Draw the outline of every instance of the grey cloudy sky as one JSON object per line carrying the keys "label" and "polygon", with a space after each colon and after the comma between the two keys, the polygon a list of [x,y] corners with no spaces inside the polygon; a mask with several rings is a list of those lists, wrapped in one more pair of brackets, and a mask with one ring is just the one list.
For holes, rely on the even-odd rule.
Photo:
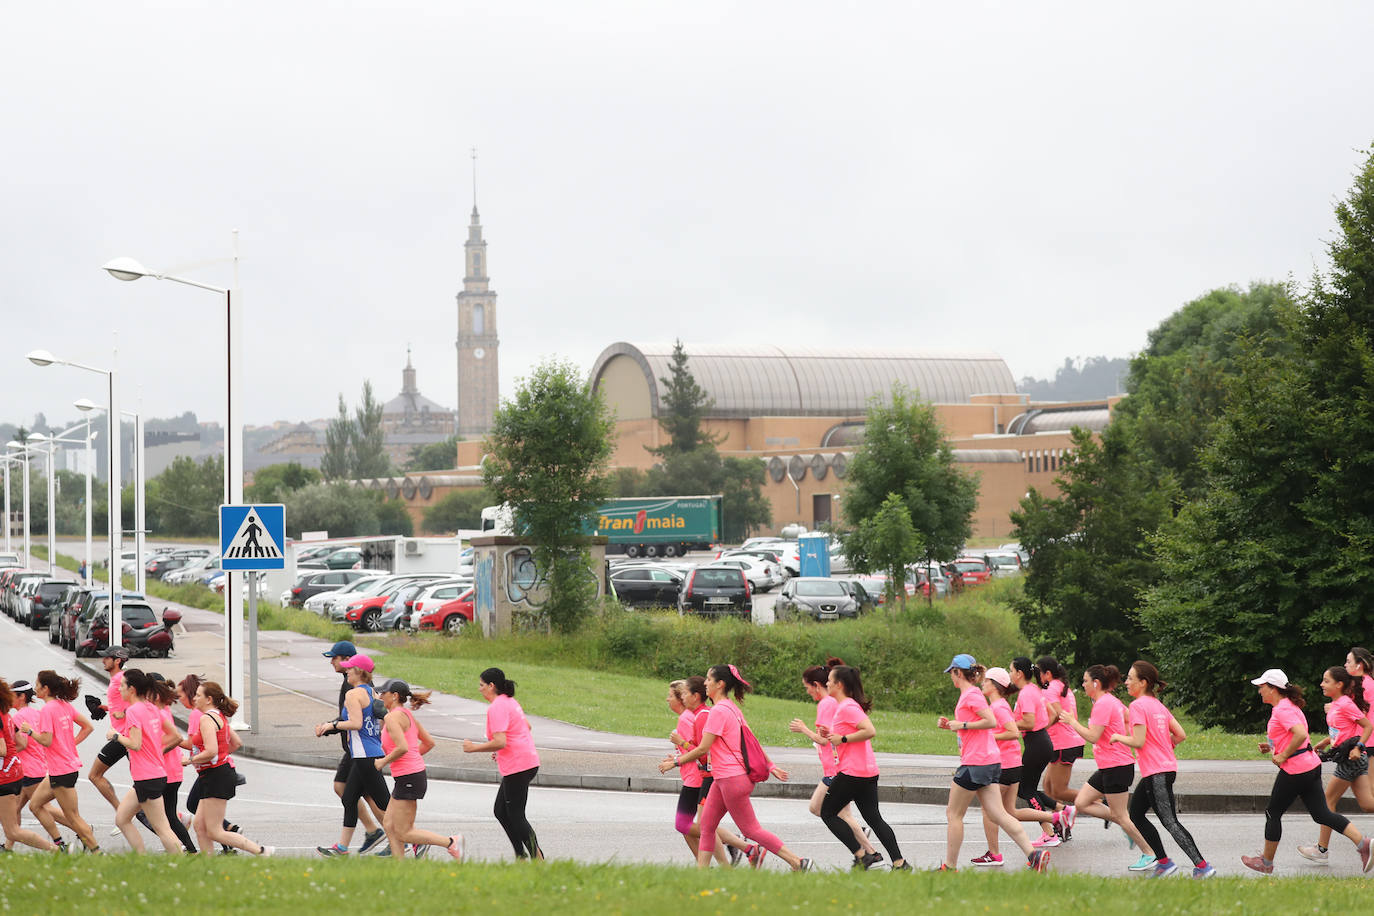
{"label": "grey cloudy sky", "polygon": [[67,368],[34,369],[22,356],[34,347],[104,366],[117,331],[126,406],[142,391],[145,413],[222,419],[222,305],[209,293],[151,280],[119,284],[97,268],[117,255],[227,286],[231,229],[239,229],[247,347],[246,423],[325,417],[369,377],[383,399],[396,394],[409,341],[425,394],[455,406],[455,309],[471,195],[469,147],[479,147],[478,193],[499,312],[503,392],[540,359],[557,354],[585,368],[613,340],[888,346],[1000,352],[1016,375],[1048,376],[1065,356],[1124,355],[1142,348],[1147,331],[1187,300],[1214,286],[1310,274],[1332,233],[1332,211],[1373,137],[1374,7],[1367,3],[971,3],[316,2],[112,3],[7,4],[0,121],[4,126],[0,258],[4,268],[0,420],[74,417],[73,398],[103,399],[99,378]]}

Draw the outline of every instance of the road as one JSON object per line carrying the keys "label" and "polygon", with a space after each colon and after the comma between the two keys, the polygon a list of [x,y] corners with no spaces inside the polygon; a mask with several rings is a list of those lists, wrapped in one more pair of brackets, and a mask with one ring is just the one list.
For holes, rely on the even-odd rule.
{"label": "road", "polygon": [[[685,846],[671,827],[675,798],[667,794],[594,791],[534,787],[528,813],[549,855],[589,862],[687,863]],[[339,811],[328,771],[241,759],[238,767],[249,781],[230,805],[231,819],[243,824],[246,835],[276,846],[283,855],[314,856],[316,845],[326,845],[338,839]],[[512,854],[491,812],[495,786],[434,780],[420,810],[419,824],[442,833],[463,832],[469,841],[469,856],[476,860],[507,860]],[[823,869],[845,868],[847,854],[800,800],[761,798],[754,803],[761,821],[801,855],[814,857]],[[1239,865],[1238,856],[1255,852],[1262,837],[1263,817],[1256,815],[1187,816],[1183,818],[1204,851],[1224,874],[1252,874]],[[1073,842],[1053,852],[1054,868],[1107,876],[1122,874],[1135,857],[1118,829],[1100,830],[1099,822],[1084,819]],[[67,676],[81,676],[71,655],[49,645],[45,636],[0,616],[0,676],[32,679],[38,670],[49,667]],[[919,868],[937,864],[945,843],[945,814],[940,806],[889,804],[883,810],[905,852]],[[1306,866],[1292,848],[1298,842],[1311,842],[1316,828],[1296,811],[1284,819],[1289,829],[1281,855],[1281,874],[1358,874],[1358,860],[1350,846],[1339,840],[1329,869]],[[104,847],[114,852],[127,848],[124,839],[110,836],[114,813],[84,780],[80,784],[80,805]],[[977,809],[968,815],[963,859],[980,854],[985,845]],[[119,793],[129,789],[127,768],[121,764],[110,773]],[[88,764],[100,746],[95,735],[79,749]],[[1370,818],[1359,817],[1356,825],[1374,827]],[[1004,838],[1004,853],[1012,848]]]}

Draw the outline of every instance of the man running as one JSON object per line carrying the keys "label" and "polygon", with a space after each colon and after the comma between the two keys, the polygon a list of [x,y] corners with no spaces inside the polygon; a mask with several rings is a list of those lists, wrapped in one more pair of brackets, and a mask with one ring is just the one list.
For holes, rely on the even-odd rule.
{"label": "man running", "polygon": [[[384,815],[383,810],[375,806],[370,797],[365,794],[358,804],[358,815],[365,832],[363,843],[359,851],[365,854],[386,838],[385,833],[378,823]],[[340,736],[343,755],[336,771],[333,787],[336,794],[342,799],[345,791],[352,760],[349,748],[348,733],[337,729],[330,723],[322,723],[315,728],[317,738],[334,733]],[[329,659],[334,670],[343,677],[339,694],[339,708],[343,707],[345,696],[351,686],[341,664],[359,653],[351,641],[340,640],[322,655]]]}
{"label": "man running", "polygon": [[[129,704],[123,699],[120,688],[124,677],[123,666],[130,656],[126,648],[120,647],[109,647],[101,653],[103,666],[109,678],[106,702],[99,707],[109,713],[111,727],[121,735],[127,735],[129,727],[126,718],[126,712]],[[109,740],[100,751],[88,774],[88,779],[114,810],[118,810],[119,800],[105,774],[109,768],[127,757],[127,748],[119,740]]]}

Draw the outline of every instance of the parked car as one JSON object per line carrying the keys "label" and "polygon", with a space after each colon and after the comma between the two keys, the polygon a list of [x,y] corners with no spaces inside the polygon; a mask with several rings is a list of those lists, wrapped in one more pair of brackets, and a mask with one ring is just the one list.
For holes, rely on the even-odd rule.
{"label": "parked car", "polygon": [[351,569],[361,569],[362,553],[361,549],[354,547],[346,547],[330,553],[322,559],[325,567],[332,570]]}
{"label": "parked car", "polygon": [[1030,553],[1018,542],[1009,542],[999,545],[998,550],[1015,552],[1020,557],[1022,567],[1029,565],[1031,558]]}
{"label": "parked car", "polygon": [[52,578],[35,579],[26,600],[26,608],[21,620],[32,629],[40,629],[48,627],[49,617],[60,608],[61,600],[75,583],[71,580]]}
{"label": "parked car", "polygon": [[884,595],[870,593],[867,588],[859,578],[843,578],[837,577],[833,580],[838,582],[856,602],[860,614],[867,613],[883,602]]}
{"label": "parked car", "polygon": [[188,557],[179,557],[169,554],[153,558],[145,567],[146,574],[151,577],[160,578],[173,571],[182,568],[193,560]]}
{"label": "parked car", "polygon": [[698,567],[689,573],[678,596],[678,609],[681,614],[689,613],[711,616],[735,615],[748,619],[752,617],[753,604],[751,588],[743,570],[737,566],[723,566],[707,565]]}
{"label": "parked car", "polygon": [[163,581],[171,585],[199,582],[220,569],[220,556],[209,556],[194,560],[181,568],[170,571],[163,575]]}
{"label": "parked car", "polygon": [[685,577],[670,570],[651,566],[635,565],[619,567],[610,574],[609,581],[617,599],[627,606],[663,607],[667,608],[674,607]]}
{"label": "parked car", "polygon": [[53,625],[50,621],[50,640],[55,642],[63,649],[70,651],[75,650],[76,621],[84,605],[87,595],[98,590],[92,587],[81,586],[69,591],[61,608],[55,613],[50,615],[50,620],[55,618],[56,638],[53,640]]}
{"label": "parked car", "polygon": [[[150,657],[166,657],[173,648],[172,628],[180,619],[180,613],[172,609],[164,609],[164,621],[159,621],[150,605],[142,598],[135,599],[127,596],[121,600],[120,612],[122,627],[121,643],[130,649],[131,655]],[[93,657],[109,645],[109,599],[107,594],[90,602],[87,609],[77,621],[76,653],[78,657]]]}
{"label": "parked car", "polygon": [[774,605],[775,619],[784,620],[798,617],[823,621],[856,618],[859,613],[859,603],[840,582],[830,578],[816,577],[796,577],[789,580],[783,587]]}
{"label": "parked car", "polygon": [[1000,578],[1018,575],[1022,572],[1022,560],[1017,552],[1009,550],[999,550],[985,552],[982,557],[989,568],[993,578]]}
{"label": "parked car", "polygon": [[731,566],[742,569],[753,590],[760,592],[766,592],[783,583],[786,578],[780,565],[751,555],[742,555],[715,560],[710,565],[714,567]]}
{"label": "parked car", "polygon": [[377,623],[377,630],[382,631],[396,630],[406,626],[412,612],[414,599],[424,590],[424,583],[405,584],[382,605],[380,618]]}
{"label": "parked car", "polygon": [[49,577],[49,572],[24,569],[5,570],[3,582],[3,591],[0,591],[0,599],[3,603],[5,613],[9,616],[17,619],[20,606],[20,593],[24,582],[31,580]]}
{"label": "parked car", "polygon": [[984,585],[992,579],[992,571],[982,557],[966,556],[958,557],[946,567],[955,583],[959,586]]}
{"label": "parked car", "polygon": [[304,609],[328,617],[331,606],[338,600],[347,601],[350,597],[366,589],[383,576],[376,575],[362,577],[338,589],[319,592],[306,599],[302,604]]}
{"label": "parked car", "polygon": [[375,571],[350,569],[308,573],[298,578],[297,584],[290,589],[286,600],[290,606],[303,607],[307,599],[318,593],[337,590],[359,579],[379,577],[381,574]]}
{"label": "parked car", "polygon": [[473,596],[475,591],[470,583],[446,582],[428,584],[412,605],[413,628],[422,631],[440,631],[455,635],[464,623],[474,620]]}
{"label": "parked car", "polygon": [[331,619],[341,618],[341,622],[345,622],[358,631],[381,631],[382,608],[386,601],[404,586],[420,582],[448,578],[446,574],[412,574],[414,575],[388,577],[377,581],[373,594],[361,593],[340,610],[337,603],[331,612]]}

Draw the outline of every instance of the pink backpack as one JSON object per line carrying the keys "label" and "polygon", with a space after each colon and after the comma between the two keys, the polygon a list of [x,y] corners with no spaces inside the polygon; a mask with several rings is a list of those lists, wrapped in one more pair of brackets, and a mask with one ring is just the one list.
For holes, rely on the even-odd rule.
{"label": "pink backpack", "polygon": [[742,760],[742,764],[751,782],[756,784],[769,780],[771,764],[757,738],[745,722],[741,714],[737,714],[740,726],[740,749]]}

